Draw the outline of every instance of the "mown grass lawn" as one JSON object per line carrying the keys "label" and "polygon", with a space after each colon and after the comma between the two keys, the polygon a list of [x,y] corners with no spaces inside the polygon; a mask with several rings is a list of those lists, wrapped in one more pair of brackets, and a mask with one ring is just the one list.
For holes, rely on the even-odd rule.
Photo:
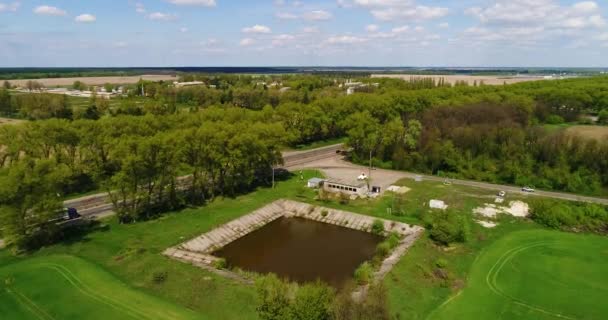
{"label": "mown grass lawn", "polygon": [[[255,309],[256,299],[254,288],[231,281],[201,269],[161,256],[163,250],[252,211],[280,198],[286,198],[421,225],[429,199],[443,199],[456,213],[471,215],[473,208],[494,199],[493,192],[463,186],[447,186],[440,183],[403,180],[398,183],[412,189],[400,199],[390,194],[374,201],[358,200],[341,204],[336,201],[323,202],[314,199],[315,193],[304,187],[306,182],[295,176],[288,180],[279,182],[275,189],[263,188],[239,197],[218,199],[201,208],[191,208],[164,215],[156,220],[127,225],[119,225],[114,218],[109,220],[97,230],[82,237],[40,250],[26,257],[14,257],[0,250],[0,279],[3,287],[0,296],[0,314],[8,319],[33,319],[31,312],[5,288],[15,288],[43,311],[59,319],[86,318],[131,319],[132,315],[104,304],[84,294],[57,271],[36,269],[35,265],[58,264],[66,267],[87,285],[103,294],[120,291],[119,300],[154,310],[149,304],[156,304],[175,313],[175,319],[195,317],[199,319],[256,319]],[[511,271],[508,266],[502,269],[496,281],[505,293],[552,310],[553,306],[534,299],[543,289],[542,282],[537,281],[538,293],[531,296],[520,293],[544,269],[567,273],[572,268],[606,268],[606,238],[595,236],[583,236],[543,230],[531,222],[502,216],[498,228],[486,229],[471,222],[471,235],[468,243],[447,248],[435,245],[425,234],[385,279],[391,310],[396,319],[424,319],[428,316],[441,319],[495,319],[506,309],[513,318],[520,316],[517,305],[487,288],[482,281],[489,267],[514,246],[537,241],[536,237],[562,237],[568,239],[570,250],[541,252],[548,257],[538,266],[532,265],[539,251],[524,252],[511,260],[522,272]],[[608,286],[606,279],[592,272],[579,274],[593,280],[600,289]],[[565,310],[578,318],[606,316],[608,311],[600,308],[593,313],[581,313]],[[586,288],[582,279],[560,278],[564,283],[576,285],[581,290]],[[399,202],[403,212],[397,216],[387,211]],[[304,180],[321,174],[313,171],[304,171]],[[438,260],[444,260],[444,271],[438,272]],[[525,310],[524,318],[534,319],[535,314]],[[517,240],[508,240],[518,234],[530,234]],[[490,305],[482,312],[477,309],[486,302]],[[584,295],[603,293],[600,291],[584,291]],[[462,292],[448,304],[444,301]],[[587,257],[596,254],[603,249],[603,256]],[[547,290],[558,291],[553,283]],[[552,301],[556,296],[550,294],[546,298]],[[562,261],[569,261],[562,270]],[[586,246],[591,238],[594,245]]]}
{"label": "mown grass lawn", "polygon": [[467,286],[462,293],[444,304],[431,315],[430,319],[584,319],[606,319],[608,315],[608,306],[605,302],[608,292],[608,238],[592,235],[577,235],[554,231],[538,230],[511,232],[487,248],[481,253],[471,269]]}

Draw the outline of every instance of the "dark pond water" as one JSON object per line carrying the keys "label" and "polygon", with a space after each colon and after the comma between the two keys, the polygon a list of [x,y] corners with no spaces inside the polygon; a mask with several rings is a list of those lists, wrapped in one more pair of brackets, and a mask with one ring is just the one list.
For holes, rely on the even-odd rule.
{"label": "dark pond water", "polygon": [[319,279],[335,287],[339,287],[352,277],[355,270],[360,264],[374,256],[376,245],[384,239],[375,235],[346,228],[299,218],[286,218],[282,217],[231,243],[213,254],[225,258],[230,266],[260,273],[274,273],[284,278],[299,282],[315,281]]}

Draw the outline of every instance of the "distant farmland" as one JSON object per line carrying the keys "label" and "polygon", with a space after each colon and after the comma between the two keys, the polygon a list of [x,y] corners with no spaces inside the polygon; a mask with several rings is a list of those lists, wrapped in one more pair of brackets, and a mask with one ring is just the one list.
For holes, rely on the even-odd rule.
{"label": "distant farmland", "polygon": [[415,79],[432,78],[437,81],[443,78],[447,83],[454,84],[459,81],[463,81],[468,82],[469,85],[473,85],[476,80],[478,84],[482,82],[487,85],[496,85],[511,84],[523,82],[545,80],[541,77],[525,76],[516,77],[502,76],[479,76],[457,75],[424,75],[402,74],[372,74],[371,78],[394,78],[406,80]]}
{"label": "distant farmland", "polygon": [[32,79],[8,80],[13,86],[25,86],[26,82],[32,80],[42,83],[45,87],[66,86],[71,86],[76,81],[80,81],[88,85],[102,85],[107,83],[116,84],[131,84],[136,83],[141,79],[149,81],[176,81],[178,77],[171,75],[143,75],[139,76],[121,76],[99,77],[85,77],[63,78]]}

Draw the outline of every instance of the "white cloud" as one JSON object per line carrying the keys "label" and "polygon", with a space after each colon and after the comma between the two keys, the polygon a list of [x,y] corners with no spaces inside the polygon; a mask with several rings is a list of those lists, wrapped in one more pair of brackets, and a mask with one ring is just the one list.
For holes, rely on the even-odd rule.
{"label": "white cloud", "polygon": [[245,38],[241,40],[239,44],[241,45],[239,46],[250,46],[256,43],[256,41],[254,39],[250,38]]}
{"label": "white cloud", "polygon": [[0,3],[0,13],[3,12],[16,12],[20,6],[20,2],[13,2],[8,4],[2,3]]}
{"label": "white cloud", "polygon": [[415,0],[352,0],[352,2],[347,2],[346,0],[338,1],[338,5],[342,7],[358,6],[368,9],[374,18],[384,21],[401,20],[427,20],[446,16],[449,12],[449,8],[422,5],[418,5]]}
{"label": "white cloud", "polygon": [[113,47],[116,48],[124,48],[128,47],[129,44],[127,42],[123,41],[119,41],[114,43],[113,42]]}
{"label": "white cloud", "polygon": [[410,27],[406,25],[405,26],[397,27],[392,29],[392,32],[395,33],[404,33],[409,31],[410,29]]}
{"label": "white cloud", "polygon": [[88,14],[81,14],[75,18],[75,21],[81,23],[91,23],[96,21],[96,17],[94,15]]}
{"label": "white cloud", "polygon": [[437,25],[441,28],[447,28],[449,27],[449,23],[448,22],[444,22]]}
{"label": "white cloud", "polygon": [[142,5],[144,4],[139,2],[135,4],[136,9],[134,10],[138,13],[141,14],[146,13],[146,10],[144,5]]}
{"label": "white cloud", "polygon": [[312,11],[305,13],[304,13],[303,17],[307,20],[319,21],[332,19],[333,15],[329,12],[321,10],[314,10],[316,11]]}
{"label": "white cloud", "polygon": [[150,14],[149,13],[148,17],[150,20],[165,21],[171,21],[177,19],[177,17],[175,14],[171,14],[159,12],[155,12]]}
{"label": "white cloud", "polygon": [[297,15],[291,13],[283,12],[277,12],[275,15],[276,18],[284,20],[291,20],[299,18],[297,16]]}
{"label": "white cloud", "polygon": [[366,26],[366,31],[371,32],[377,32],[379,30],[379,26],[378,26],[374,24],[371,24]]}
{"label": "white cloud", "polygon": [[344,35],[340,36],[332,36],[326,39],[325,42],[327,44],[337,44],[341,45],[354,44],[366,42],[367,40],[364,38],[348,35]]}
{"label": "white cloud", "polygon": [[215,7],[216,5],[216,1],[214,0],[168,0],[169,3],[176,5],[192,6],[196,6]]}
{"label": "white cloud", "polygon": [[295,36],[288,34],[282,34],[274,37],[272,41],[272,45],[276,47],[280,46],[284,46],[288,44],[290,42],[294,40],[295,40]]}
{"label": "white cloud", "polygon": [[269,27],[262,25],[255,25],[251,27],[246,27],[242,29],[242,32],[247,33],[253,33],[264,34],[271,33],[271,29]]}
{"label": "white cloud", "polygon": [[178,30],[182,33],[186,33],[189,32],[189,29],[186,27],[182,27]]}
{"label": "white cloud", "polygon": [[56,7],[45,5],[44,5],[36,7],[33,11],[34,13],[39,15],[58,16],[64,16],[68,13],[64,10],[60,9]]}
{"label": "white cloud", "polygon": [[495,26],[543,26],[548,29],[556,29],[563,28],[570,29],[593,28],[603,27],[606,23],[602,16],[599,7],[595,2],[589,1],[578,2],[570,6],[561,5],[557,0],[499,0],[487,7],[471,7],[464,12],[476,18],[483,24]]}
{"label": "white cloud", "polygon": [[308,27],[304,27],[302,30],[303,33],[317,33],[319,32],[319,28],[314,26],[310,26]]}

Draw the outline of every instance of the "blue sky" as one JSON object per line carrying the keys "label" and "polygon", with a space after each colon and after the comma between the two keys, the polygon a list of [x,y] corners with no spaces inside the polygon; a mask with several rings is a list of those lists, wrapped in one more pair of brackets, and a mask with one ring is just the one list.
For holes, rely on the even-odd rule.
{"label": "blue sky", "polygon": [[0,0],[0,67],[163,66],[459,66],[525,66],[608,67],[608,3],[604,1],[530,0],[340,0],[311,1],[273,0],[46,0]]}

